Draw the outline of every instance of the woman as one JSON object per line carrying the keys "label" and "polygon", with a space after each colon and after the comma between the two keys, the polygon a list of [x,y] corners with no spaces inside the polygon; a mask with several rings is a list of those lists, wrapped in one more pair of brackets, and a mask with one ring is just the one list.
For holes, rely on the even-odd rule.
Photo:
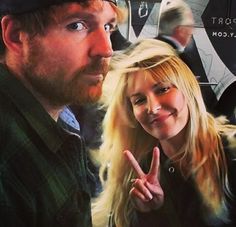
{"label": "woman", "polygon": [[93,205],[93,218],[94,226],[106,226],[127,227],[131,226],[136,227],[142,226],[149,227],[185,227],[194,226],[198,227],[211,226],[236,226],[236,204],[235,200],[236,192],[236,166],[235,162],[236,152],[236,126],[228,124],[224,117],[216,119],[210,114],[206,110],[198,83],[191,71],[168,44],[157,40],[148,39],[140,41],[116,56],[113,60],[114,75],[108,76],[103,89],[109,88],[112,80],[117,77],[118,82],[114,92],[109,95],[108,107],[104,122],[104,128],[103,143],[101,149],[102,164],[101,169],[101,175],[104,179],[104,191]]}

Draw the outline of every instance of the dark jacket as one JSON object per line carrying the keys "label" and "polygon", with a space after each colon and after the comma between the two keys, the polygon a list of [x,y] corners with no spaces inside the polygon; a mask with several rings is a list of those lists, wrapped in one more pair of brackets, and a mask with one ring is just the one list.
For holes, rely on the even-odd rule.
{"label": "dark jacket", "polygon": [[[210,220],[209,217],[205,217],[206,211],[202,206],[202,201],[192,178],[184,179],[178,170],[170,160],[161,152],[160,179],[160,183],[163,189],[165,196],[164,205],[158,210],[147,213],[136,212],[136,216],[132,225],[132,227],[190,227],[236,227],[236,201],[235,197],[231,199],[227,197],[228,203],[227,203],[229,210],[229,222],[227,223],[220,220]],[[236,138],[234,138],[234,144],[232,149],[232,141],[229,142],[226,138],[223,138],[228,167],[229,181],[231,191],[236,197]]]}
{"label": "dark jacket", "polygon": [[88,227],[92,226],[91,222],[90,205],[90,191],[87,180],[87,159],[83,141],[79,135],[73,132],[69,125],[65,128],[54,121],[33,96],[21,83],[2,66],[0,66],[0,176],[0,225],[6,227],[58,227],[62,226],[67,227]]}

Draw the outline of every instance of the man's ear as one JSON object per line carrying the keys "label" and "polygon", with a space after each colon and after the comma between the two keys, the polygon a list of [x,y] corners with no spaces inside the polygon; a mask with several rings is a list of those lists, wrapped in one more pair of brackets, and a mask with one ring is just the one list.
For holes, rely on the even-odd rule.
{"label": "man's ear", "polygon": [[185,34],[183,27],[179,25],[180,26],[177,26],[174,30],[175,38],[176,36],[177,40],[181,37],[182,38]]}
{"label": "man's ear", "polygon": [[4,43],[8,49],[15,52],[15,53],[19,53],[20,52],[22,48],[21,35],[20,24],[10,16],[8,15],[6,16],[4,16],[1,21],[2,31],[2,36]]}
{"label": "man's ear", "polygon": [[188,35],[187,30],[185,26],[180,26],[182,25],[178,26],[177,26],[174,31],[174,38],[178,40],[181,44],[181,45],[186,46],[187,42],[189,39],[189,33]]}

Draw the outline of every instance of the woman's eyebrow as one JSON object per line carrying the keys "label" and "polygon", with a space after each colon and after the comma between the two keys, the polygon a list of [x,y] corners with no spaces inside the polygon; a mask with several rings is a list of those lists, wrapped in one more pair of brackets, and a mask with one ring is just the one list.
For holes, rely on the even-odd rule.
{"label": "woman's eyebrow", "polygon": [[141,93],[139,92],[132,94],[129,96],[130,99],[141,95]]}

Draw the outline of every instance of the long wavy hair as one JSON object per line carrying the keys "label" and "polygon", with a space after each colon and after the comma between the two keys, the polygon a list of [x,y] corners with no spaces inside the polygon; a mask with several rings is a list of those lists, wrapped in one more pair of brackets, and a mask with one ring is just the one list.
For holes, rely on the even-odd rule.
{"label": "long wavy hair", "polygon": [[[133,217],[134,208],[129,197],[129,192],[131,188],[130,180],[135,177],[134,173],[130,165],[123,156],[123,151],[127,149],[131,151],[137,160],[141,161],[147,153],[151,151],[158,142],[158,140],[147,133],[140,125],[135,118],[132,109],[131,104],[127,96],[127,92],[128,82],[135,79],[133,72],[138,70],[142,70],[151,75],[158,81],[166,81],[170,82],[182,92],[187,100],[189,112],[189,120],[186,126],[186,138],[182,145],[181,149],[178,153],[178,162],[183,175],[186,177],[192,176],[202,198],[204,205],[208,212],[209,216],[217,217],[221,216],[225,201],[225,193],[230,193],[227,182],[227,170],[221,137],[221,133],[226,133],[235,132],[235,127],[231,125],[227,125],[224,120],[215,118],[207,112],[204,104],[199,85],[193,74],[187,66],[176,54],[174,50],[169,45],[157,40],[148,39],[140,41],[121,53],[114,57],[112,64],[113,69],[108,76],[104,84],[104,92],[107,103],[107,110],[103,124],[104,129],[103,138],[103,143],[100,150],[101,163],[100,174],[104,184],[104,190],[93,205],[93,220],[94,226],[104,227],[108,225],[109,219],[117,227],[128,227]],[[111,81],[115,85],[115,89],[111,88]]]}

